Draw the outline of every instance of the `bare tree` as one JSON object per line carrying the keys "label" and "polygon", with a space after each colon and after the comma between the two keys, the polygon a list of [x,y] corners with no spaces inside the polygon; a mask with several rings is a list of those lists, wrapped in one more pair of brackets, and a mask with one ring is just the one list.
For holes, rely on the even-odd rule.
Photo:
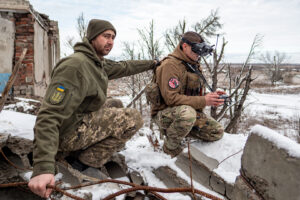
{"label": "bare tree", "polygon": [[218,13],[218,9],[216,10],[212,10],[210,14],[207,18],[203,19],[199,22],[197,23],[193,26],[195,31],[195,32],[199,33],[202,37],[206,38],[210,38],[217,35],[219,30],[222,29],[223,25],[223,24],[220,23],[220,17]]}
{"label": "bare tree", "polygon": [[[228,42],[227,42],[224,37],[223,40],[221,47],[220,53],[219,54],[216,47],[215,51],[213,53],[213,63],[211,64],[205,59],[207,58],[202,58],[202,59],[209,74],[209,76],[212,81],[212,91],[216,91],[218,87],[218,76],[223,70],[228,65],[224,63],[222,65],[221,62],[224,55],[225,48]],[[218,119],[218,118],[222,112],[218,114],[217,113],[217,108],[215,107],[211,107],[211,116],[216,119]]]}
{"label": "bare tree", "polygon": [[139,29],[138,28],[138,32],[141,38],[140,43],[141,49],[146,49],[146,54],[148,55],[144,58],[150,59],[152,59],[159,58],[162,54],[163,52],[158,39],[155,39],[154,28],[154,21],[152,20],[149,24],[149,28]]}
{"label": "bare tree", "polygon": [[[229,65],[228,72],[228,76],[230,81],[229,88],[230,95],[229,97],[234,100],[234,103],[229,107],[230,111],[230,118],[229,122],[226,126],[225,128],[225,132],[227,132],[236,133],[238,122],[245,108],[244,104],[247,98],[249,91],[251,87],[251,83],[254,79],[251,78],[253,69],[251,64],[250,66],[251,58],[252,60],[255,55],[257,48],[261,45],[263,37],[262,36],[257,34],[254,39],[250,48],[250,50],[246,59],[246,60],[243,65],[239,74],[234,78],[231,72],[230,66]],[[223,106],[222,111],[226,109],[227,105]],[[218,116],[219,118],[220,116],[221,112]]]}
{"label": "bare tree", "polygon": [[65,44],[68,48],[73,49],[73,47],[75,43],[75,38],[72,36],[67,36]]}
{"label": "bare tree", "polygon": [[268,51],[263,54],[260,55],[259,60],[260,60],[266,64],[266,68],[267,76],[268,76],[270,80],[272,85],[276,84],[274,83],[282,79],[282,74],[284,73],[280,70],[282,69],[281,67],[283,63],[287,61],[288,58],[286,54],[282,52],[276,51],[273,53],[272,53]]}
{"label": "bare tree", "polygon": [[[77,32],[81,40],[85,37],[86,37],[87,33],[87,29],[88,23],[84,16],[83,12],[76,18],[77,24],[76,26]],[[67,35],[65,44],[67,48],[73,49],[74,46],[77,41],[76,42],[75,36],[68,36]]]}
{"label": "bare tree", "polygon": [[81,39],[84,39],[82,38],[86,37],[87,33],[87,29],[88,23],[85,18],[83,12],[77,17],[77,31]]}
{"label": "bare tree", "polygon": [[[135,48],[135,44],[133,43],[130,44],[129,42],[123,42],[123,56],[128,59],[133,60],[137,59],[136,58]],[[133,98],[135,97],[137,93],[135,85],[136,85],[136,75],[133,75],[129,77],[131,78],[125,78],[123,79],[127,80],[127,86],[130,90],[131,97]],[[136,108],[136,102],[134,102],[133,105],[134,108]]]}
{"label": "bare tree", "polygon": [[[198,33],[205,39],[209,38],[213,36],[219,35],[221,34],[217,32],[224,26],[220,23],[220,17],[218,13],[218,10],[212,10],[209,16],[205,18],[193,25],[192,26],[192,30],[193,30]],[[169,51],[173,51],[176,47],[180,41],[182,36],[187,30],[187,22],[184,18],[183,20],[178,22],[176,26],[172,28],[167,30],[164,35],[165,39],[165,44]]]}
{"label": "bare tree", "polygon": [[[124,48],[125,52],[124,56],[128,59],[152,59],[159,58],[162,54],[163,52],[159,42],[159,39],[156,39],[155,32],[154,22],[153,20],[149,23],[149,27],[147,28],[142,29],[138,29],[138,31],[140,38],[137,45],[133,43],[133,44],[129,45],[128,43],[123,43]],[[139,74],[133,75],[128,78],[127,77],[127,82],[129,82],[131,90],[130,89],[131,95],[132,97],[136,96],[140,91],[143,91],[143,89],[150,80],[152,77],[152,72],[145,72]],[[146,108],[144,107],[142,98],[137,98],[138,101],[140,112],[143,113],[143,108]],[[135,52],[135,47],[138,47],[138,53]],[[134,107],[136,103],[137,102],[133,102]]]}
{"label": "bare tree", "polygon": [[165,37],[165,44],[169,51],[173,51],[174,50],[181,39],[182,35],[186,32],[186,21],[184,18],[181,22],[179,19],[178,25],[172,28],[167,30],[164,35]]}

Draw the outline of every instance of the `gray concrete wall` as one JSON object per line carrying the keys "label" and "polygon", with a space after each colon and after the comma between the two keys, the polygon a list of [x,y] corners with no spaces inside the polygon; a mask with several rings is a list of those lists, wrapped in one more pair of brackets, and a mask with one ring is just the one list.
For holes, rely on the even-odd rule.
{"label": "gray concrete wall", "polygon": [[1,17],[1,14],[0,17],[0,73],[11,73],[12,71],[13,60],[14,50],[14,49],[15,27],[13,22],[7,19]]}
{"label": "gray concrete wall", "polygon": [[300,145],[289,139],[269,129],[257,125],[256,127],[252,129],[252,133],[249,137],[246,144],[242,158],[242,171],[252,185],[265,200],[283,200],[287,199],[292,200],[299,200],[300,198],[300,149]]}
{"label": "gray concrete wall", "polygon": [[37,22],[35,22],[34,27],[35,32],[34,35],[34,78],[35,82],[34,87],[34,95],[40,96],[44,96],[45,94],[46,88],[49,83],[50,78],[50,74],[49,57],[49,41],[47,33]]}

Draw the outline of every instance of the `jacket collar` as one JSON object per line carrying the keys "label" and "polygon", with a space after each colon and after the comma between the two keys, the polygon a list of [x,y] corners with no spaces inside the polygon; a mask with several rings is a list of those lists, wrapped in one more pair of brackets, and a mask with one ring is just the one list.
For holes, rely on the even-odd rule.
{"label": "jacket collar", "polygon": [[84,37],[82,42],[79,42],[74,45],[74,53],[80,52],[84,54],[89,58],[93,60],[96,64],[102,66],[102,61],[103,63],[105,59],[101,60],[97,55],[96,51],[95,50],[91,44],[86,37]]}

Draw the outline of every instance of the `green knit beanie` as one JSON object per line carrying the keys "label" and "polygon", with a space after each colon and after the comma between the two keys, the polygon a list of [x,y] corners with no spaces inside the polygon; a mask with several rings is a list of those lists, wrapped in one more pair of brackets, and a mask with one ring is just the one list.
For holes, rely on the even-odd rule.
{"label": "green knit beanie", "polygon": [[87,32],[87,39],[90,41],[94,39],[96,37],[103,32],[107,30],[112,30],[116,35],[116,30],[113,25],[109,22],[104,20],[95,19],[91,19],[88,25]]}

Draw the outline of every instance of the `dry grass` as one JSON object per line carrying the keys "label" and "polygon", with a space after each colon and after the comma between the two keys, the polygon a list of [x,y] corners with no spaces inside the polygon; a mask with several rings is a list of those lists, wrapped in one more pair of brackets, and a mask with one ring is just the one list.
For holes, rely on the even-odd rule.
{"label": "dry grass", "polygon": [[258,87],[252,87],[253,90],[258,93],[273,94],[299,94],[300,92],[300,85],[293,87],[283,87],[285,88],[275,86],[263,87],[262,88]]}
{"label": "dry grass", "polygon": [[[251,128],[255,125],[259,124],[274,130],[279,130],[281,134],[282,134],[299,143],[300,143],[300,119],[299,115],[295,114],[293,117],[289,118],[283,118],[282,116],[278,115],[278,112],[271,110],[267,110],[264,114],[260,115],[243,115],[238,125],[238,129],[237,132],[244,133],[250,131]],[[291,130],[295,130],[297,134],[298,135],[292,135],[289,133]],[[269,118],[267,117],[269,116],[278,116],[278,118],[277,119]]]}

